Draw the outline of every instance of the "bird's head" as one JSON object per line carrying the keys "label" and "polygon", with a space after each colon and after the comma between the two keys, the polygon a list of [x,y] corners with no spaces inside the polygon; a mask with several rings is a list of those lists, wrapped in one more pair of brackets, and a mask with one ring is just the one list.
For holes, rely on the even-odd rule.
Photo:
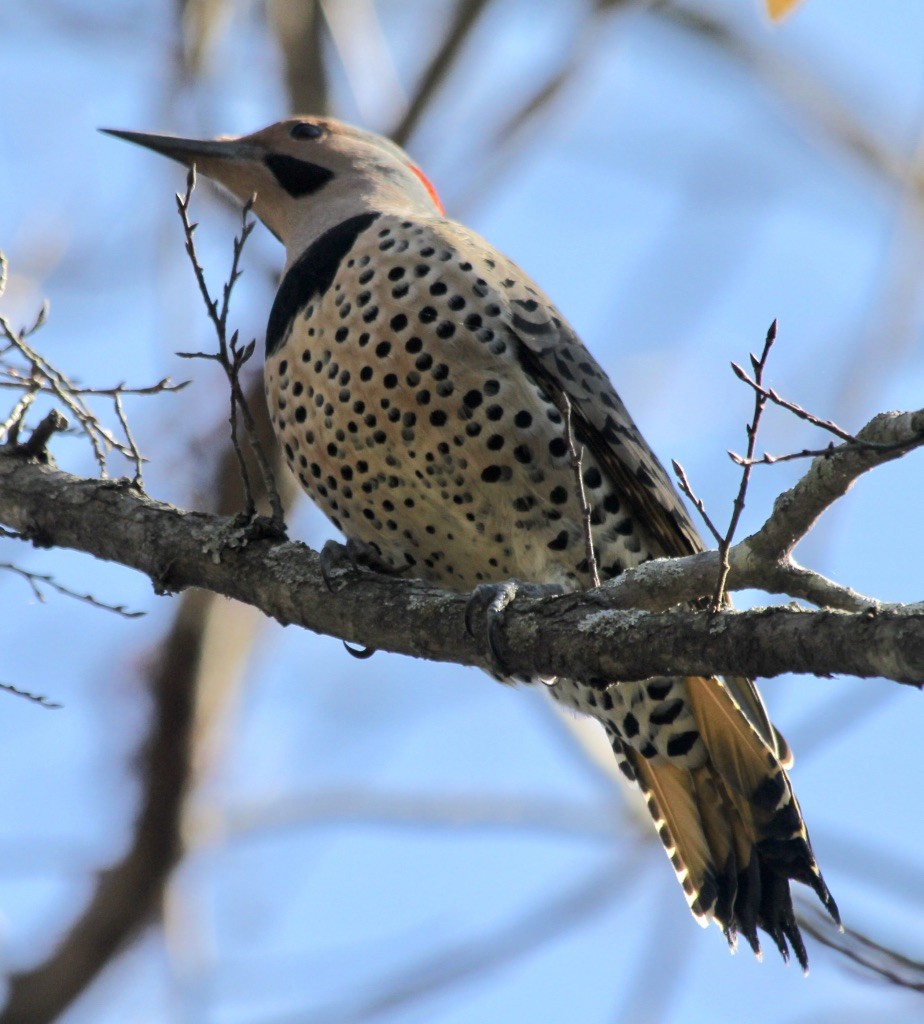
{"label": "bird's head", "polygon": [[192,166],[243,202],[255,194],[254,212],[286,246],[290,261],[298,256],[322,231],[359,212],[372,210],[410,215],[440,216],[444,211],[434,188],[410,157],[392,141],[330,118],[305,116],[285,120],[245,136],[198,140],[160,134],[107,129],[103,131],[154,150],[185,165]]}

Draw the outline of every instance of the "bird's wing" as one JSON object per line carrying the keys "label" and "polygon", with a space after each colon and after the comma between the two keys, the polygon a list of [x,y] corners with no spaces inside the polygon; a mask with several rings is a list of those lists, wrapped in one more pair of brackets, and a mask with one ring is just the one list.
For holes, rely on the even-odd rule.
{"label": "bird's wing", "polygon": [[[482,240],[462,229],[485,260],[484,279],[492,294],[485,299],[500,304],[505,325],[516,346],[516,355],[526,373],[553,399],[562,392],[570,403],[576,443],[586,446],[619,489],[621,498],[637,522],[642,523],[652,552],[669,558],[704,551],[704,544],[668,474],[642,436],[607,375],[551,301],[520,268]],[[725,679],[726,688],[771,749],[787,764],[791,759],[788,747],[771,722],[755,683],[743,676]]]}
{"label": "bird's wing", "polygon": [[523,279],[505,292],[508,303],[508,328],[518,343],[518,356],[526,372],[549,391],[564,392],[571,406],[576,441],[587,446],[610,478],[619,486],[621,495],[646,533],[656,554],[664,556],[688,555],[703,550],[704,545],[666,471],[643,438],[608,377],[555,307],[533,286]]}

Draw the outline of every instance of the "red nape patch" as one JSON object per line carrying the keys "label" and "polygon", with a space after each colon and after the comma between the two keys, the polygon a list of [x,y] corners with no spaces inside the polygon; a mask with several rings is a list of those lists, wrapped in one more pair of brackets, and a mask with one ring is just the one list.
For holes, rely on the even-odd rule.
{"label": "red nape patch", "polygon": [[409,163],[410,168],[423,184],[435,205],[441,214],[445,215],[445,210],[441,201],[433,185],[419,167],[412,163]]}

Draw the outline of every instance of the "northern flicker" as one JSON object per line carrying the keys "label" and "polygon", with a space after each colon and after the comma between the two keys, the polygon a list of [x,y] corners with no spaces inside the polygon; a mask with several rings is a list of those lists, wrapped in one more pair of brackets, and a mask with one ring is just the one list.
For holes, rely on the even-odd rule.
{"label": "northern flicker", "polygon": [[[243,137],[204,141],[125,131],[110,132],[192,166],[244,202],[256,193],[254,212],[286,247],[286,265],[266,331],[265,387],[270,416],[292,472],[340,532],[387,565],[457,591],[514,579],[575,589],[590,585],[582,512],[563,422],[561,394],[570,402],[575,440],[584,448],[583,480],[597,560],[604,580],[651,558],[692,554],[704,547],[670,480],[639,432],[605,373],[549,299],[522,270],[475,233],[445,216],[435,189],[406,153],[387,139],[328,118],[300,116]],[[557,679],[548,689],[555,699],[602,722],[624,775],[639,785],[692,911],[702,925],[715,920],[733,947],[740,932],[758,953],[758,927],[770,935],[785,959],[790,945],[804,969],[808,960],[793,910],[789,880],[809,884],[836,922],[838,911],[820,872],[787,774],[790,752],[772,725],[754,683],[747,679],[678,677],[632,682]]]}

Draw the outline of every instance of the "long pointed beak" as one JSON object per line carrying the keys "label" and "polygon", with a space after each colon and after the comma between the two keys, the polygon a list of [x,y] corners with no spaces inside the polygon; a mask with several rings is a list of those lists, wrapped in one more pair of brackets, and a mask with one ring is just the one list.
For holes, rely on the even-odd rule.
{"label": "long pointed beak", "polygon": [[238,160],[259,158],[261,154],[256,146],[237,138],[206,140],[187,139],[158,133],[150,133],[101,128],[101,132],[138,144],[168,157],[188,166],[199,160],[213,158]]}

